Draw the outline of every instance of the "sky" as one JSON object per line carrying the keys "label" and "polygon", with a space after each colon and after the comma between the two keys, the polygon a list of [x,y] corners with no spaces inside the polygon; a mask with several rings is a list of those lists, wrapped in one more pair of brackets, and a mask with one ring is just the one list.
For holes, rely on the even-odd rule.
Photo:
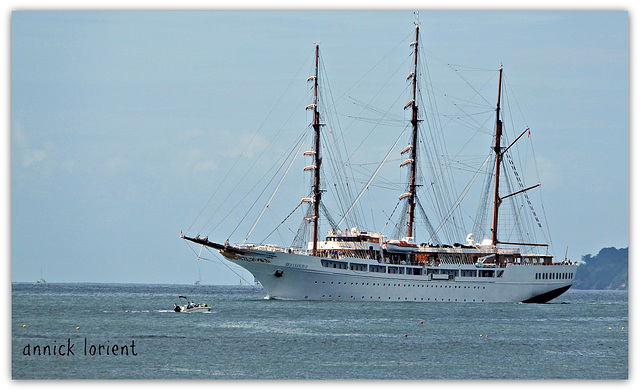
{"label": "sky", "polygon": [[[21,11],[11,13],[10,62],[10,237],[11,281],[31,283],[42,277],[51,282],[169,283],[190,284],[201,277],[204,284],[238,284],[242,279],[253,282],[249,274],[227,265],[205,252],[210,261],[197,259],[199,249],[179,239],[181,230],[192,236],[205,226],[213,226],[226,212],[209,219],[208,211],[217,208],[222,195],[251,193],[247,183],[224,179],[234,166],[249,173],[278,129],[304,129],[308,123],[303,104],[314,41],[320,41],[329,79],[340,88],[358,82],[365,89],[388,81],[373,74],[361,79],[372,64],[401,43],[408,49],[415,15],[410,11],[286,11],[130,12],[73,11],[43,12]],[[451,63],[496,68],[502,62],[535,139],[547,219],[559,259],[566,250],[573,261],[604,248],[629,246],[629,14],[622,11],[421,11],[421,34],[426,50]],[[291,210],[274,204],[273,223]],[[227,221],[242,221],[244,213],[234,209]],[[292,187],[282,190],[299,198],[306,195]],[[212,237],[227,233],[233,225],[214,230]],[[280,101],[284,91],[298,98]]]}

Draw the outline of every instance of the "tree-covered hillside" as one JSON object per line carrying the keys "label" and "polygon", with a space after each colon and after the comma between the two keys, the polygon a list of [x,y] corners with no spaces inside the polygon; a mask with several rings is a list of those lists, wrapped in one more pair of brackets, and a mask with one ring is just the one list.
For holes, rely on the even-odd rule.
{"label": "tree-covered hillside", "polygon": [[580,264],[577,271],[574,284],[571,288],[580,289],[624,290],[628,290],[628,248],[617,249],[613,247],[601,249],[595,257],[589,254],[582,257],[583,263]]}

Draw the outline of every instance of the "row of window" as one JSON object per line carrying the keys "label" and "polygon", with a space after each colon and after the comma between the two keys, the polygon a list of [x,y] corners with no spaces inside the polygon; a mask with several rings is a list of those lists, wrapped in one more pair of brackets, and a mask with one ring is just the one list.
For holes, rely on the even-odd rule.
{"label": "row of window", "polygon": [[[434,297],[433,300],[435,302],[458,302],[457,298],[452,299],[450,298],[446,299],[442,298],[439,299]],[[425,301],[424,297],[413,297],[413,301]],[[322,298],[332,298],[332,295],[322,295]],[[432,301],[431,297],[426,297],[426,301]],[[411,300],[410,297],[404,297],[405,301]],[[350,296],[350,299],[356,299],[356,296]],[[397,300],[403,300],[403,297],[397,297]],[[361,296],[360,300],[361,299],[366,299],[366,296]],[[341,295],[338,295],[334,298],[341,298]],[[374,296],[369,296],[369,299],[374,299]],[[379,295],[377,298],[379,300],[383,298]],[[473,299],[469,302],[476,302],[476,299]],[[388,300],[392,300],[392,298],[393,297],[387,297]],[[460,302],[467,302],[466,298]],[[480,302],[485,302],[484,299],[477,301]],[[396,300],[396,297],[394,297],[393,300]]]}
{"label": "row of window", "polygon": [[[395,266],[371,265],[356,263],[351,263],[340,261],[323,259],[321,263],[323,267],[367,272],[367,265],[369,273],[370,272],[396,274],[411,275],[447,274],[451,277],[463,276],[464,277],[477,277],[477,271],[475,270],[441,269],[429,269]],[[479,274],[480,277],[502,277],[503,270],[498,270],[497,273],[492,269],[482,269]]]}
{"label": "row of window", "polygon": [[[439,288],[462,289],[485,289],[486,286],[457,285],[451,285],[429,284],[411,284],[389,283],[382,283],[382,286],[395,287],[406,287]],[[350,285],[373,286],[380,286],[380,283],[371,283],[367,282],[363,283],[354,282],[350,282]],[[338,281],[336,285],[348,285],[348,282],[342,282]],[[327,281],[322,281],[321,284],[327,284]],[[314,284],[319,284],[319,281],[315,281]],[[333,281],[328,284],[335,285]]]}
{"label": "row of window", "polygon": [[573,273],[565,272],[563,273],[537,273],[535,274],[535,278],[536,280],[543,279],[572,279],[573,277]]}

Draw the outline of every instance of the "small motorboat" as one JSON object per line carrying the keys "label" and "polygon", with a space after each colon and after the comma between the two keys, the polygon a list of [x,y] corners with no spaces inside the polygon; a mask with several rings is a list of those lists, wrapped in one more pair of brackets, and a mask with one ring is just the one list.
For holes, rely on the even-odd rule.
{"label": "small motorboat", "polygon": [[183,296],[179,296],[179,298],[184,299],[186,303],[185,305],[174,304],[174,312],[191,313],[205,313],[211,311],[211,307],[206,304],[200,303],[196,303],[189,301],[187,297]]}

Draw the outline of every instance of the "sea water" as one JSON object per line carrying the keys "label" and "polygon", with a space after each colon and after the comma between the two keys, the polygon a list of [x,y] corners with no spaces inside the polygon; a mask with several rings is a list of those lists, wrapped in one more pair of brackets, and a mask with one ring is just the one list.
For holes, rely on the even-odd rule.
{"label": "sea water", "polygon": [[[12,283],[12,379],[409,379],[628,379],[628,293],[623,291],[571,290],[547,304],[504,303],[500,304],[474,303],[349,302],[267,300],[261,287],[238,286],[105,284],[50,284]],[[181,294],[214,308],[210,313],[185,314],[172,311]]]}

